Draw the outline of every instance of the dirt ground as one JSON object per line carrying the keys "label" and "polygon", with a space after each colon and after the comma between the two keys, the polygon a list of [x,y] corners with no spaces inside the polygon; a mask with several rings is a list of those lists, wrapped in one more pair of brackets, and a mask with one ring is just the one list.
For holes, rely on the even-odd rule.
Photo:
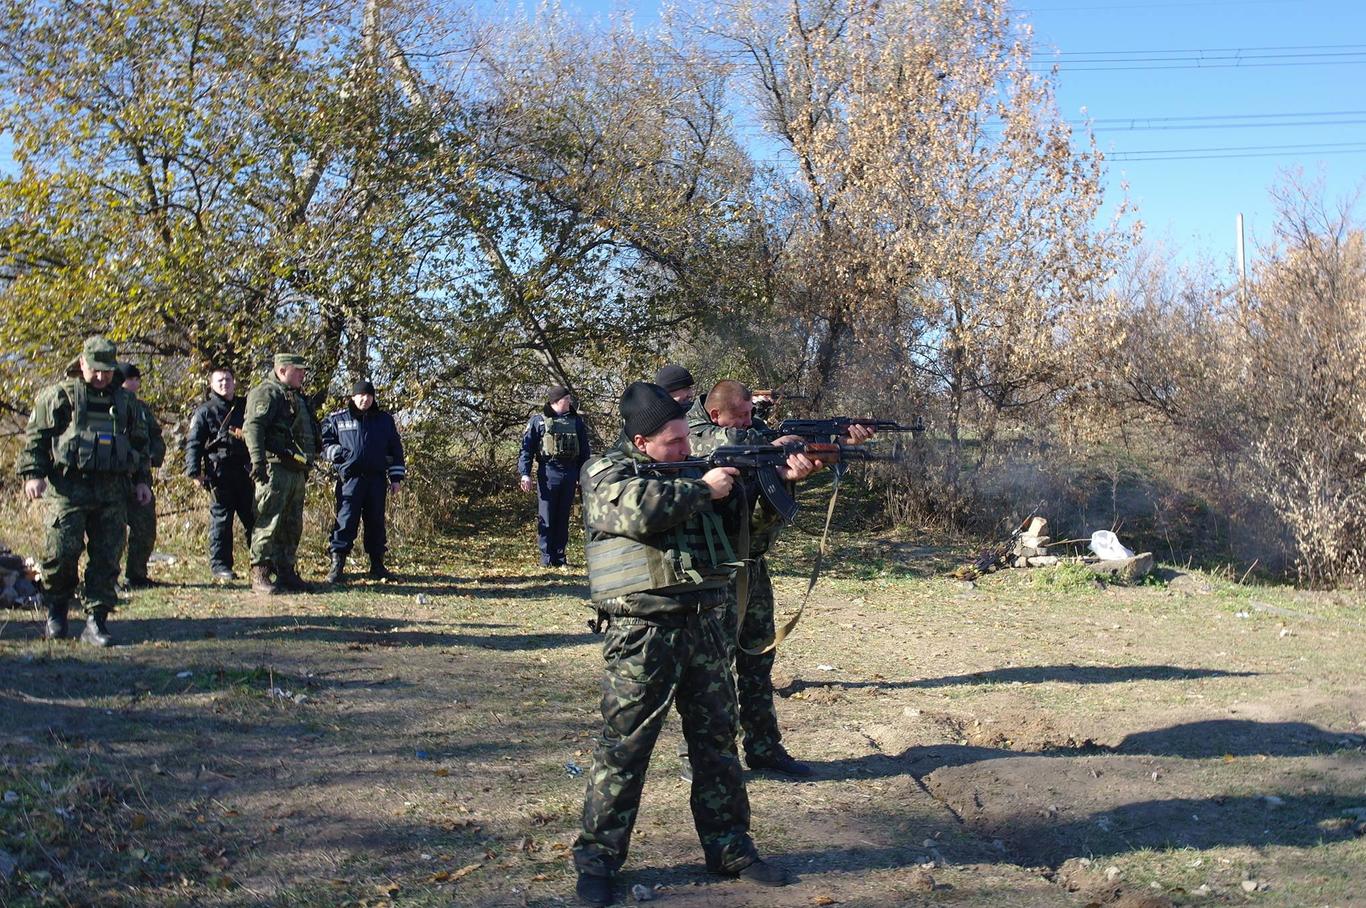
{"label": "dirt ground", "polygon": [[[800,880],[776,892],[706,875],[690,821],[672,722],[657,750],[625,878],[668,906],[1366,905],[1366,600],[1237,584],[1169,570],[1153,585],[1101,588],[1071,576],[1011,570],[966,585],[942,576],[952,554],[917,541],[845,540],[804,621],[777,658],[778,708],[789,748],[817,770],[809,782],[748,774],[758,847]],[[586,628],[585,577],[536,568],[529,540],[494,558],[492,544],[466,540],[422,564],[398,559],[404,582],[273,598],[213,585],[197,557],[154,571],[176,585],[136,594],[111,625],[126,644],[110,651],[40,641],[35,615],[0,612],[0,772],[3,905],[554,905],[573,901],[572,843],[597,722],[599,640]],[[779,602],[795,602],[806,563],[799,544],[777,555]]]}

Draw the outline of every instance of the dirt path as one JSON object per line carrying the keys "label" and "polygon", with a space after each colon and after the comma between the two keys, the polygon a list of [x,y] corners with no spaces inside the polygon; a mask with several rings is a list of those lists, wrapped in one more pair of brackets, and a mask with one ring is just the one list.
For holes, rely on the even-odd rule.
{"label": "dirt path", "polygon": [[[1366,609],[1362,602],[1206,582],[1111,590],[1036,588],[1024,572],[990,577],[975,587],[888,570],[884,576],[829,581],[778,661],[779,708],[790,749],[818,769],[808,783],[750,774],[756,841],[802,880],[776,893],[706,876],[688,817],[673,723],[657,751],[628,868],[628,883],[656,887],[660,903],[684,906],[1183,904],[1366,905],[1366,817],[1343,812],[1366,808]],[[587,630],[583,578],[519,566],[494,572],[460,561],[392,585],[273,599],[207,586],[193,568],[173,576],[187,584],[138,595],[114,625],[128,644],[107,653],[37,641],[33,623],[12,621],[0,630],[0,706],[3,710],[4,849],[20,866],[0,898],[5,904],[551,905],[574,900],[567,846],[573,839],[597,716],[598,640]],[[785,576],[778,589],[791,598],[801,581]]]}

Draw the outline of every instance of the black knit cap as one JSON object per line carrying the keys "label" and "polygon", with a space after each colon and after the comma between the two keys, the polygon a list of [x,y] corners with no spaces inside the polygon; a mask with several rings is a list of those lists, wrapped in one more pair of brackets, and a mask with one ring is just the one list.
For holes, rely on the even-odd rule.
{"label": "black knit cap", "polygon": [[694,386],[694,379],[686,368],[676,364],[670,363],[659,369],[655,376],[654,383],[662,388],[667,392],[672,392]]}
{"label": "black knit cap", "polygon": [[132,363],[123,363],[119,365],[118,370],[125,381],[130,378],[140,378],[141,374],[138,366]]}
{"label": "black knit cap", "polygon": [[356,381],[353,385],[351,391],[352,396],[363,394],[367,394],[373,396],[376,394],[375,387],[371,381],[366,379]]}
{"label": "black knit cap", "polygon": [[637,435],[648,437],[654,434],[670,421],[686,418],[686,410],[669,396],[665,389],[655,384],[637,381],[628,386],[620,399],[619,410],[623,420],[623,429],[627,438],[633,438]]}
{"label": "black knit cap", "polygon": [[547,392],[546,401],[547,405],[553,404],[570,394],[569,390],[566,386],[560,385],[556,385],[549,388]]}

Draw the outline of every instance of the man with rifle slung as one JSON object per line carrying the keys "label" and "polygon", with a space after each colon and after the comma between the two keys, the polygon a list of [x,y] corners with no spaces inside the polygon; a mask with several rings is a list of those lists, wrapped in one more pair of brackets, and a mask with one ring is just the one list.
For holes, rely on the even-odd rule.
{"label": "man with rifle slung", "polygon": [[243,436],[245,399],[236,395],[236,379],[231,367],[219,366],[210,373],[208,394],[204,403],[195,410],[191,419],[186,447],[186,473],[211,495],[208,542],[210,567],[214,579],[221,581],[235,580],[233,546],[233,519],[235,515],[249,544],[254,524],[254,486],[251,476],[251,462]]}
{"label": "man with rifle slung", "polygon": [[[722,380],[695,402],[689,413],[690,440],[694,453],[705,456],[724,452],[718,461],[750,468],[743,473],[748,511],[748,534],[738,524],[727,528],[737,545],[747,535],[748,551],[737,554],[751,560],[748,585],[748,600],[741,626],[736,627],[738,604],[733,592],[728,603],[730,638],[738,644],[734,653],[737,694],[747,765],[752,769],[764,769],[795,776],[811,775],[810,767],[792,757],[783,746],[775,708],[772,678],[774,651],[755,654],[775,638],[775,623],[773,590],[766,556],[783,525],[795,517],[796,504],[786,483],[781,483],[773,470],[756,469],[765,462],[782,462],[787,454],[777,446],[804,442],[798,434],[777,434],[753,417],[753,393],[737,380]],[[872,438],[873,431],[858,425],[847,430],[847,440],[856,443]],[[828,463],[838,451],[827,448],[819,462]]]}
{"label": "man with rifle slung", "polygon": [[[590,592],[601,619],[608,623],[603,646],[602,729],[589,774],[581,832],[574,845],[578,898],[588,905],[607,905],[613,901],[613,880],[625,860],[642,793],[646,767],[669,708],[676,701],[690,749],[694,776],[690,804],[709,871],[771,886],[788,883],[787,873],[761,860],[749,833],[750,809],[736,746],[736,710],[727,639],[719,617],[738,560],[720,520],[732,516],[738,500],[732,493],[738,471],[729,467],[664,473],[638,469],[642,464],[678,462],[690,454],[686,411],[657,385],[637,381],[627,388],[619,403],[624,430],[613,448],[584,465],[581,475]],[[783,479],[799,478],[815,468],[804,456],[794,455],[780,468]]]}

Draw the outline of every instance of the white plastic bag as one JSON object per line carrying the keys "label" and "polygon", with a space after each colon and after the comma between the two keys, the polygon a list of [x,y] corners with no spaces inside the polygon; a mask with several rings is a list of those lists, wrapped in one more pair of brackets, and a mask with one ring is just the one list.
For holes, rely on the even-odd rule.
{"label": "white plastic bag", "polygon": [[1113,531],[1105,530],[1094,531],[1089,544],[1089,549],[1102,559],[1113,560],[1127,559],[1133,557],[1134,552],[1123,545]]}

